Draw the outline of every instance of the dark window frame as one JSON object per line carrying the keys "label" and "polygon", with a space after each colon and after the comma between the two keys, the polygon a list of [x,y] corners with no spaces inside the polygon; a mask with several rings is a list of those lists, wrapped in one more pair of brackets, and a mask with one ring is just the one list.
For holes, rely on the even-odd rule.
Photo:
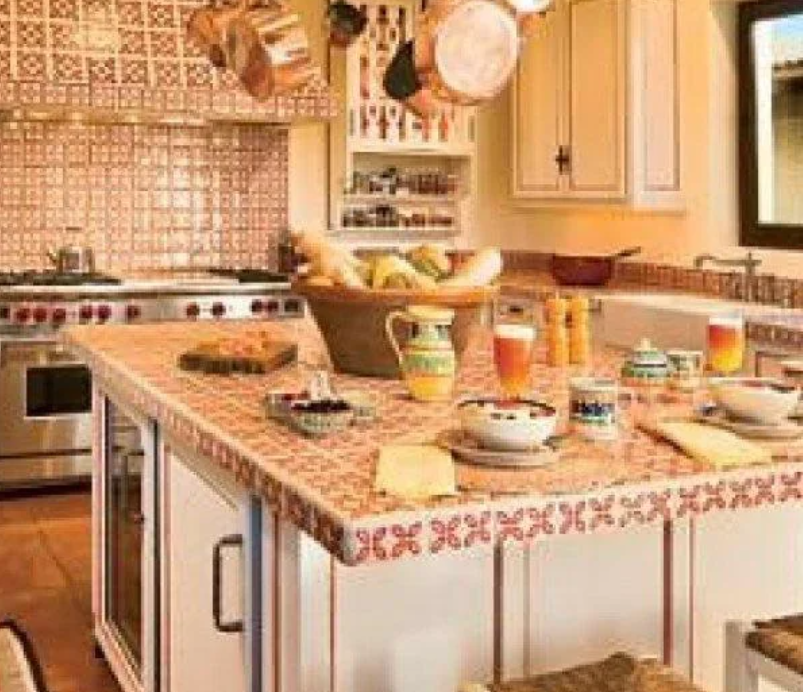
{"label": "dark window frame", "polygon": [[803,13],[803,0],[767,0],[769,1],[743,3],[739,5],[738,28],[739,132],[739,189],[740,211],[740,242],[742,246],[797,250],[803,250],[803,225],[760,223],[758,215],[758,165],[756,121],[755,77],[752,44],[752,27],[758,21]]}

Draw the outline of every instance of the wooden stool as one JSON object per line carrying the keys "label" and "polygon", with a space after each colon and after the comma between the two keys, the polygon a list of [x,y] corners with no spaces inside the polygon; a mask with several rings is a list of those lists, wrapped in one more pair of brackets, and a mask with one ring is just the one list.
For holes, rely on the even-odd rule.
{"label": "wooden stool", "polygon": [[803,615],[794,615],[787,617],[750,624],[739,622],[731,622],[726,625],[725,691],[730,692],[757,692],[760,678],[764,678],[790,692],[803,692]]}
{"label": "wooden stool", "polygon": [[561,671],[539,675],[523,680],[495,684],[487,687],[479,686],[471,686],[463,688],[462,692],[479,692],[483,690],[490,692],[701,692],[692,683],[678,674],[653,660],[640,660],[623,653],[618,653],[600,662],[592,663]]}

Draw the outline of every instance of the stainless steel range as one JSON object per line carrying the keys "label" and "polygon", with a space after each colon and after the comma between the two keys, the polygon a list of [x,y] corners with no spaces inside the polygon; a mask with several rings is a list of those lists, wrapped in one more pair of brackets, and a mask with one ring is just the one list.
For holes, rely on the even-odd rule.
{"label": "stainless steel range", "polygon": [[80,482],[87,480],[91,471],[91,378],[88,369],[60,344],[57,331],[69,324],[141,323],[182,320],[266,320],[301,317],[305,310],[303,301],[290,294],[287,278],[269,272],[220,269],[199,274],[126,281],[102,274],[40,272],[0,273],[0,490]]}

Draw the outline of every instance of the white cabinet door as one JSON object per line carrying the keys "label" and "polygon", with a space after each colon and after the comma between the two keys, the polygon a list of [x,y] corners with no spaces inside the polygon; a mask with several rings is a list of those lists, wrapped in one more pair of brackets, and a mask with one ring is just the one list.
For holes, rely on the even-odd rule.
{"label": "white cabinet door", "polygon": [[626,80],[625,57],[626,22],[624,3],[620,0],[572,0],[569,5],[570,66],[569,71],[569,139],[571,150],[569,189],[573,196],[601,199],[624,198],[626,191],[625,150],[626,115]]}
{"label": "white cabinet door", "polygon": [[561,80],[563,53],[561,43],[563,35],[559,25],[562,17],[558,12],[550,11],[534,20],[533,31],[523,49],[517,70],[513,92],[513,126],[514,146],[513,193],[516,198],[557,197],[564,186],[557,157],[565,135],[561,121],[561,103],[564,97]]}
{"label": "white cabinet door", "polygon": [[[166,578],[164,617],[166,644],[163,659],[163,674],[168,692],[245,692],[248,688],[246,681],[246,643],[243,631],[225,632],[220,629],[244,620],[245,583],[242,547],[237,545],[237,539],[242,540],[245,513],[242,502],[235,493],[230,493],[211,475],[204,475],[169,451],[165,450],[164,501],[163,573]],[[213,586],[216,580],[220,589]],[[219,616],[216,624],[215,610]]]}
{"label": "white cabinet door", "polygon": [[634,107],[632,115],[633,140],[644,144],[633,147],[631,156],[634,205],[639,207],[674,209],[682,208],[682,189],[681,185],[679,63],[678,27],[679,15],[678,0],[631,0],[631,85]]}
{"label": "white cabinet door", "polygon": [[677,211],[683,208],[681,169],[679,24],[681,17],[677,0],[556,0],[553,9],[537,20],[522,52],[512,96],[513,163],[512,190],[513,198],[562,206],[583,204],[625,203],[637,208]]}

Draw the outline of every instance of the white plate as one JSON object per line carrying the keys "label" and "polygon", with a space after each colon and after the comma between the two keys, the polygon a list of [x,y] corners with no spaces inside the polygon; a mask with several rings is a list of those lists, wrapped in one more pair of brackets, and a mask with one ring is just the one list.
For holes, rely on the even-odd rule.
{"label": "white plate", "polygon": [[519,467],[533,468],[547,466],[559,461],[559,454],[552,449],[546,446],[539,447],[532,450],[515,452],[491,450],[483,448],[472,438],[459,429],[452,429],[442,432],[437,439],[437,443],[450,451],[459,460],[471,464],[503,468]]}
{"label": "white plate", "polygon": [[696,421],[723,428],[743,437],[758,440],[793,440],[803,437],[803,426],[792,420],[776,425],[764,425],[736,420],[728,417],[724,412],[718,410],[708,415],[697,414]]}

